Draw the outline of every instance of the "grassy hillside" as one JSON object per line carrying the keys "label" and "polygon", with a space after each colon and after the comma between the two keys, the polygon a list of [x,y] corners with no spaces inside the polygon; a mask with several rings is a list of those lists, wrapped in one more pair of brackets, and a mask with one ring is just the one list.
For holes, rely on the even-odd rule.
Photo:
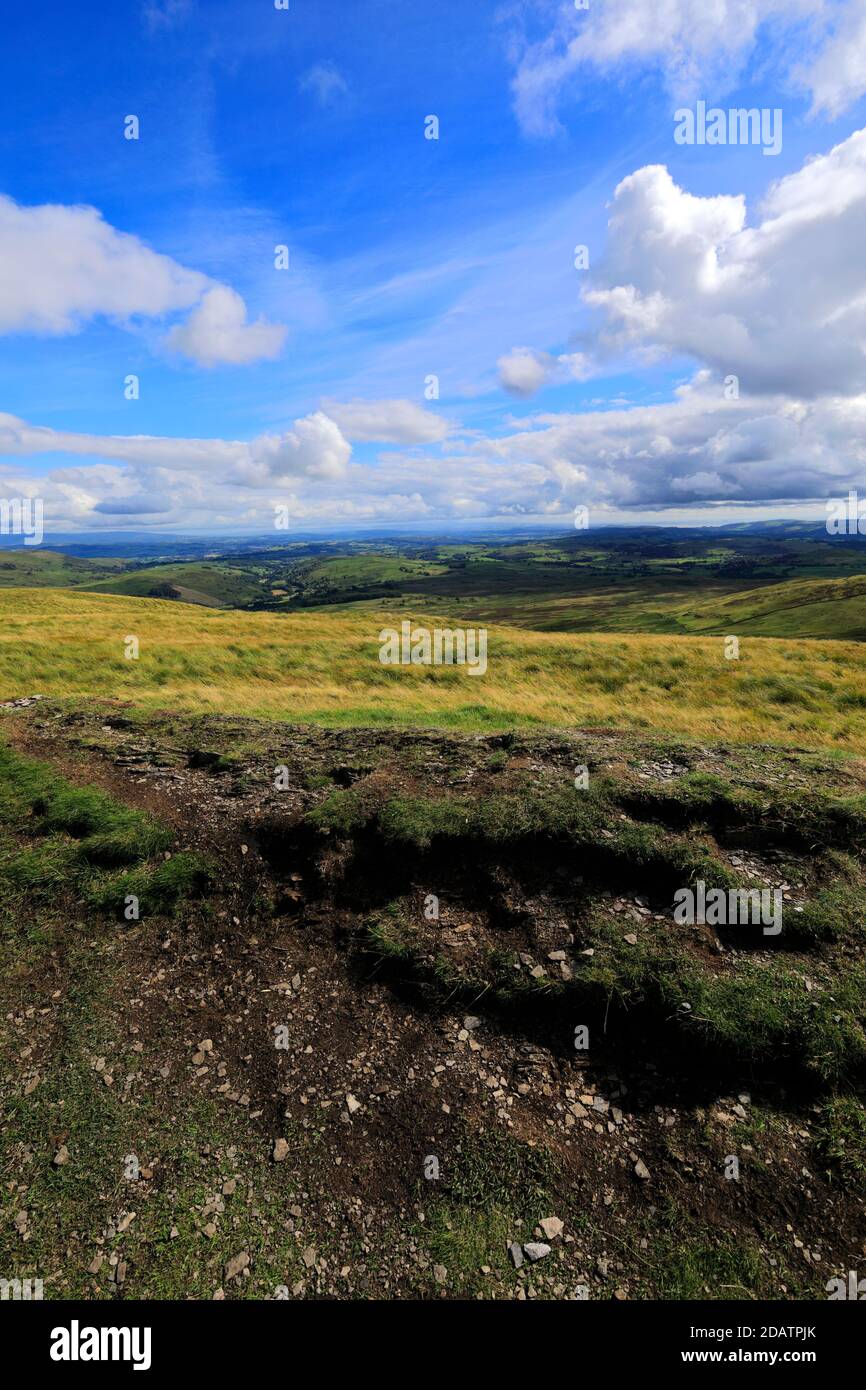
{"label": "grassy hillside", "polygon": [[212,607],[231,607],[243,605],[260,595],[261,586],[255,578],[242,570],[226,565],[198,564],[194,562],[158,565],[109,578],[86,586],[90,590],[134,597],[174,597],[188,603]]}
{"label": "grassy hillside", "polygon": [[62,587],[92,583],[107,579],[124,566],[122,560],[104,557],[94,561],[64,554],[46,548],[0,549],[0,587]]}
{"label": "grassy hillside", "polygon": [[[556,634],[490,627],[487,674],[475,677],[456,667],[384,667],[378,660],[381,614],[311,612],[287,614],[221,612],[176,603],[75,592],[23,589],[0,592],[0,698],[31,695],[116,697],[151,707],[261,715],[338,724],[415,724],[472,729],[503,728],[512,725],[616,725],[690,737],[835,747],[866,753],[866,649],[859,643],[744,638],[738,660],[725,660],[722,638]],[[124,658],[125,637],[139,638],[139,660]],[[397,627],[405,611],[389,620]]]}
{"label": "grassy hillside", "polygon": [[0,551],[0,587],[73,587],[133,597],[167,599],[201,606],[285,613],[327,608],[335,612],[419,611],[546,632],[605,632],[643,634],[796,636],[861,641],[866,635],[866,562],[862,548],[813,538],[733,537],[698,532],[654,533],[632,529],[613,534],[575,535],[533,542],[441,544],[406,541],[393,544],[352,541],[278,545],[264,550],[199,553],[173,560],[131,552],[119,559],[84,559],[48,551]]}
{"label": "grassy hillside", "polygon": [[836,638],[862,641],[866,636],[866,576],[849,578],[797,580],[717,598],[709,605],[696,604],[684,619],[684,625],[692,632],[713,630],[765,636],[794,636],[810,638]]}
{"label": "grassy hillside", "polygon": [[595,631],[697,635],[743,635],[818,638],[858,641],[866,639],[866,577],[857,576],[828,579],[794,579],[745,589],[692,573],[678,585],[648,577],[632,584],[611,584],[565,595],[526,593],[466,600],[459,610],[468,622],[469,616],[492,622],[507,622],[544,631]]}

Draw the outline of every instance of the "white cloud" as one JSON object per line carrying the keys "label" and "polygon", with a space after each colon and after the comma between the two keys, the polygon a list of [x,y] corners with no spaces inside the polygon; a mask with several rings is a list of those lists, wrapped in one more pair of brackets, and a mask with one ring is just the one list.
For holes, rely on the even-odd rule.
{"label": "white cloud", "polygon": [[[715,97],[732,88],[763,38],[789,81],[805,85],[812,92],[814,107],[836,114],[866,92],[866,45],[863,32],[862,0],[713,0],[654,0],[653,4],[624,0],[594,0],[585,12],[562,0],[556,7],[552,29],[538,42],[512,36],[511,48],[518,58],[513,87],[516,112],[523,128],[532,135],[548,135],[559,129],[557,106],[562,95],[577,84],[582,72],[614,77],[640,68],[659,71],[676,100],[688,100],[711,91]],[[790,64],[796,35],[817,55],[812,65]]]}
{"label": "white cloud", "polygon": [[172,329],[166,340],[168,346],[207,367],[223,364],[239,365],[276,357],[284,344],[286,333],[285,326],[269,324],[262,320],[251,324],[247,322],[247,311],[242,297],[228,286],[217,285],[206,292],[200,303],[185,323]]}
{"label": "white cloud", "polygon": [[59,431],[31,425],[8,414],[0,414],[0,453],[18,456],[64,453],[117,460],[140,470],[169,468],[175,473],[189,473],[199,476],[203,482],[235,480],[247,487],[270,486],[275,478],[288,480],[299,477],[338,479],[344,475],[352,449],[335,422],[319,411],[295,422],[292,428],[280,434],[261,435],[249,442],[214,439],[190,439],[153,436],[103,436]]}
{"label": "white cloud", "polygon": [[360,442],[377,442],[409,445],[438,442],[447,436],[450,426],[444,418],[408,400],[353,401],[345,403],[325,400],[322,407],[349,439]]}
{"label": "white cloud", "polygon": [[343,436],[338,425],[321,411],[296,422],[293,430],[278,436],[261,436],[250,446],[253,465],[265,465],[271,475],[285,478],[303,475],[311,478],[334,479],[343,478],[352,452],[351,446]]}
{"label": "white cloud", "polygon": [[145,24],[151,32],[173,28],[184,22],[188,17],[192,8],[192,0],[145,0],[143,8],[143,16]]}
{"label": "white cloud", "polygon": [[57,335],[77,332],[99,316],[124,324],[138,317],[159,318],[196,306],[186,324],[177,326],[169,335],[171,345],[204,365],[245,363],[277,355],[285,338],[285,328],[261,322],[248,325],[245,302],[234,290],[153,251],[138,238],[114,229],[93,207],[55,205],[23,206],[0,194],[0,333],[24,332]]}
{"label": "white cloud", "polygon": [[[697,197],[679,188],[662,165],[640,169],[620,183],[612,200],[608,248],[587,295],[602,319],[598,353],[691,356],[700,364],[691,382],[666,404],[636,406],[607,400],[581,414],[538,414],[489,438],[459,433],[438,415],[407,399],[331,402],[283,430],[247,441],[77,434],[31,425],[10,415],[0,415],[0,491],[45,496],[47,525],[106,526],[125,516],[169,528],[267,526],[272,498],[286,501],[297,521],[448,519],[455,517],[567,517],[574,505],[588,505],[598,513],[794,504],[866,489],[866,292],[860,248],[866,243],[866,130],[773,184],[750,224],[742,197]],[[518,347],[499,361],[504,383],[526,395],[538,386],[599,370],[581,353],[555,355]],[[35,455],[62,456],[39,480],[20,478],[14,462]],[[351,439],[404,445],[369,462],[353,458]],[[740,377],[740,398],[727,399],[722,379],[731,373]]]}
{"label": "white cloud", "polygon": [[[0,465],[0,495],[43,496],[47,529],[152,523],[174,528],[271,526],[273,501],[288,503],[295,521],[343,521],[558,516],[566,523],[575,505],[622,513],[723,504],[729,507],[792,503],[838,496],[866,484],[866,392],[853,397],[830,396],[808,402],[777,395],[728,401],[708,373],[702,373],[669,404],[534,416],[504,436],[417,452],[383,454],[372,464],[353,460],[350,445],[335,422],[320,412],[296,422],[289,431],[248,441],[80,435],[31,426],[10,416],[0,416],[0,450],[10,461]],[[16,472],[10,455],[78,454],[81,463],[63,462],[37,479]]]}
{"label": "white cloud", "polygon": [[500,382],[504,389],[519,397],[528,397],[534,394],[549,380],[553,370],[555,360],[548,353],[540,352],[524,347],[516,347],[497,361]]}
{"label": "white cloud", "polygon": [[93,207],[46,204],[32,207],[19,206],[10,198],[0,194],[0,332],[71,333],[98,314],[123,320],[135,315],[159,316],[194,305],[208,285],[208,278],[150,250],[140,239],[113,229]]}
{"label": "white cloud", "polygon": [[500,385],[508,392],[518,397],[527,398],[533,395],[544,386],[554,381],[575,380],[585,380],[591,373],[591,364],[584,353],[563,354],[556,357],[548,353],[524,347],[517,347],[497,360]]}
{"label": "white cloud", "polygon": [[706,500],[747,503],[835,496],[849,486],[862,486],[866,475],[866,450],[862,433],[866,419],[866,394],[853,398],[830,397],[810,404],[770,396],[757,400],[726,401],[717,385],[702,375],[671,404],[565,415],[538,416],[526,427],[501,440],[486,440],[477,450],[511,465],[538,466],[546,476],[537,495],[554,500],[560,510],[579,503],[620,507],[662,507]]}
{"label": "white cloud", "polygon": [[812,93],[812,113],[823,113],[833,119],[841,114],[866,91],[866,12],[861,5],[852,7],[843,17],[837,31],[813,60],[797,68],[796,75],[803,86]]}
{"label": "white cloud", "polygon": [[741,390],[756,394],[779,391],[806,397],[866,390],[866,288],[861,251],[866,241],[866,129],[774,184],[763,203],[757,225],[747,226],[745,200],[740,196],[696,197],[679,188],[664,166],[647,166],[621,181],[614,195],[606,254],[584,298],[606,316],[600,346],[609,353],[632,349],[642,353],[692,356],[721,376],[738,375]]}
{"label": "white cloud", "polygon": [[301,91],[313,91],[319,104],[324,107],[330,104],[348,91],[348,84],[332,61],[325,61],[316,64],[304,74],[299,83]]}

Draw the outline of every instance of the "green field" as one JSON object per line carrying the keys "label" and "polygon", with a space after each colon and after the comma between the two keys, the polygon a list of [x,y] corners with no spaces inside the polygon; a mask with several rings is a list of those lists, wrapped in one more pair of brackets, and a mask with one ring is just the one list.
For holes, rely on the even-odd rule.
{"label": "green field", "polygon": [[68,587],[109,580],[123,565],[122,561],[110,558],[92,561],[42,548],[0,549],[0,588],[24,585],[31,587]]}
{"label": "green field", "polygon": [[176,598],[184,602],[211,607],[243,607],[261,594],[261,585],[254,575],[231,565],[187,563],[157,565],[85,585],[91,591],[139,597]]}
{"label": "green field", "polygon": [[776,545],[755,553],[752,545],[699,542],[692,538],[677,545],[615,543],[601,548],[567,541],[501,546],[437,546],[431,552],[439,563],[436,573],[407,576],[405,560],[399,567],[380,555],[360,555],[350,562],[326,558],[297,580],[300,591],[284,598],[281,606],[292,608],[317,604],[343,608],[361,604],[371,609],[386,601],[443,613],[459,613],[464,621],[477,620],[544,631],[652,633],[725,635],[729,632],[767,636],[797,636],[861,640],[866,632],[866,582],[859,572],[863,565],[856,550],[842,552],[823,542]]}
{"label": "green field", "polygon": [[761,531],[640,529],[569,534],[551,539],[456,542],[295,541],[266,547],[221,550],[191,543],[189,556],[149,558],[131,551],[122,557],[89,559],[46,551],[4,551],[0,557],[0,587],[72,587],[133,597],[167,599],[208,607],[290,612],[321,608],[339,611],[413,610],[545,632],[598,632],[796,637],[861,641],[866,633],[866,549],[859,541],[836,543],[817,529],[769,527]]}

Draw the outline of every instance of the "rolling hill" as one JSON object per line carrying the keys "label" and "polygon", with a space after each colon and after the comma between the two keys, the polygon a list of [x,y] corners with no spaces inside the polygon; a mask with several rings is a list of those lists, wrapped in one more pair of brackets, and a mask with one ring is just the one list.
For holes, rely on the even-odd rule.
{"label": "rolling hill", "polygon": [[209,607],[240,607],[260,596],[261,583],[246,571],[222,564],[200,564],[192,562],[157,565],[114,576],[83,586],[92,591],[137,597],[173,598],[187,603]]}

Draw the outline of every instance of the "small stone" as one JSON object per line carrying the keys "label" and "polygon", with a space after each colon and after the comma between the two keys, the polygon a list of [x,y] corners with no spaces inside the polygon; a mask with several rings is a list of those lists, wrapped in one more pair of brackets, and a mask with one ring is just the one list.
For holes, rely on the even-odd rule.
{"label": "small stone", "polygon": [[355,1114],[361,1107],[361,1103],[357,1100],[355,1096],[351,1094],[347,1094],[346,1099],[346,1103],[347,1109],[350,1115]]}
{"label": "small stone", "polygon": [[228,1281],[237,1277],[250,1265],[250,1254],[246,1251],[241,1251],[227,1262],[225,1266],[224,1273],[225,1280]]}
{"label": "small stone", "polygon": [[283,1138],[279,1138],[275,1143],[272,1155],[274,1162],[279,1163],[285,1160],[289,1152],[289,1143]]}
{"label": "small stone", "polygon": [[441,1286],[447,1282],[447,1269],[440,1264],[433,1265],[433,1277],[437,1284]]}
{"label": "small stone", "polygon": [[648,1169],[641,1159],[638,1159],[635,1164],[634,1171],[635,1174],[640,1180],[645,1181],[649,1180],[651,1175]]}
{"label": "small stone", "polygon": [[549,1242],[562,1235],[564,1224],[561,1219],[554,1217],[549,1217],[540,1220],[539,1225],[544,1235]]}
{"label": "small stone", "polygon": [[508,1248],[508,1252],[516,1269],[522,1268],[524,1262],[524,1257],[522,1248],[520,1244],[516,1242],[512,1242]]}
{"label": "small stone", "polygon": [[54,1155],[53,1162],[54,1166],[62,1166],[68,1162],[69,1156],[69,1151],[65,1144],[61,1144],[56,1151]]}
{"label": "small stone", "polygon": [[536,1262],[548,1256],[551,1252],[551,1247],[547,1244],[539,1242],[530,1242],[523,1245],[523,1252],[532,1262]]}

